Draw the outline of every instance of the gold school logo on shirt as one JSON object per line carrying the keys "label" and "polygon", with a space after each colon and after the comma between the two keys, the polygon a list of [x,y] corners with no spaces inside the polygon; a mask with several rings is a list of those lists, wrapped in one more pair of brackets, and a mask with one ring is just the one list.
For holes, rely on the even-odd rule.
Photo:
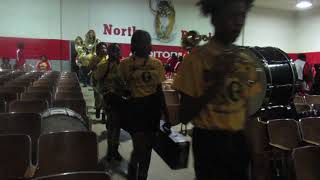
{"label": "gold school logo on shirt", "polygon": [[255,69],[255,66],[247,60],[242,58],[235,53],[224,53],[216,58],[216,61],[209,65],[209,69],[205,71],[204,76],[204,81],[206,85],[206,94],[214,94],[210,99],[208,108],[212,111],[223,113],[232,113],[240,111],[244,108],[246,104],[246,100],[248,96],[248,92],[249,85],[248,83],[250,78],[248,73],[252,68]]}

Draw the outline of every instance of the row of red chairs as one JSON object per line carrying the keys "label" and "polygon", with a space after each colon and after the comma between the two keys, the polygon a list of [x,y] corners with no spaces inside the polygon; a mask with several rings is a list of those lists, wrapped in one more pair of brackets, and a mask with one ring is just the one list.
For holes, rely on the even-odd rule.
{"label": "row of red chairs", "polygon": [[[284,179],[291,179],[295,176],[297,176],[297,169],[292,169],[292,165],[294,161],[294,155],[295,149],[310,145],[318,146],[320,143],[320,118],[303,118],[297,122],[296,120],[286,119],[271,120],[267,122],[258,121],[252,120],[248,127],[249,131],[250,145],[252,150],[253,160],[253,173],[255,177],[267,177],[264,179],[272,179],[271,175],[278,176]],[[320,180],[320,175],[316,177]],[[320,160],[317,164],[320,165]],[[277,172],[276,174],[271,172]]]}
{"label": "row of red chairs", "polygon": [[[61,74],[58,72],[53,72],[43,75],[37,72],[38,73],[29,73],[31,78],[27,77],[22,77],[6,83],[0,90],[0,98],[2,99],[0,102],[0,112],[11,112],[17,110],[21,112],[19,108],[14,108],[10,110],[9,107],[22,107],[29,103],[36,104],[34,107],[30,107],[32,112],[38,112],[49,107],[67,107],[77,112],[86,118],[86,104],[84,100],[78,80],[76,75],[72,73],[68,74],[68,73]],[[22,108],[22,112],[30,112],[30,110]],[[41,100],[46,100],[47,104],[38,102]],[[41,107],[36,108],[39,104]],[[42,77],[38,79],[41,75]]]}
{"label": "row of red chairs", "polygon": [[[61,132],[44,135],[41,135],[37,143],[38,145],[38,161],[36,165],[33,165],[31,160],[32,148],[31,136],[18,134],[12,134],[0,135],[0,179],[7,179],[30,178],[37,177],[34,179],[46,179],[48,176],[51,179],[68,179],[63,177],[67,177],[59,174],[69,173],[71,177],[81,177],[87,179],[83,177],[98,177],[94,180],[105,179],[105,180],[110,179],[110,177],[107,173],[98,172],[97,138],[94,132]],[[71,173],[73,172],[80,172],[78,173]]]}

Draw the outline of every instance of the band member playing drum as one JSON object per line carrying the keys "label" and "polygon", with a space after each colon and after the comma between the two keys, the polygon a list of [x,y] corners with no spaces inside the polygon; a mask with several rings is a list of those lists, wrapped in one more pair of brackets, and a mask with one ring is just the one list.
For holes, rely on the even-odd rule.
{"label": "band member playing drum", "polygon": [[248,104],[249,96],[259,91],[259,84],[255,81],[257,77],[256,66],[254,62],[239,50],[233,44],[239,35],[245,22],[246,16],[254,0],[201,0],[197,3],[200,7],[203,14],[211,17],[211,22],[215,29],[215,36],[206,44],[199,47],[188,56],[186,56],[180,68],[174,83],[173,87],[181,93],[181,102],[180,117],[183,124],[192,121],[194,126],[193,133],[193,140],[194,166],[197,180],[247,180],[249,159],[246,140],[244,135],[244,131],[247,118]]}
{"label": "band member playing drum", "polygon": [[97,68],[93,75],[100,85],[99,93],[103,95],[103,106],[107,115],[108,123],[106,123],[107,129],[108,151],[106,158],[107,161],[115,160],[120,161],[123,159],[118,151],[119,144],[120,128],[120,122],[121,104],[120,106],[121,100],[121,91],[123,83],[119,82],[121,78],[119,74],[118,67],[120,63],[120,55],[121,57],[120,46],[117,44],[111,44],[107,47],[107,51],[109,56],[108,60],[100,62],[97,66]]}
{"label": "band member playing drum", "polygon": [[[152,148],[152,143],[154,142],[155,132],[159,129],[162,110],[165,109],[165,104],[161,84],[165,80],[163,64],[158,60],[149,56],[151,52],[151,38],[148,32],[139,30],[133,34],[131,41],[131,46],[132,56],[122,61],[119,68],[121,76],[127,85],[130,93],[127,110],[129,117],[123,124],[125,128],[131,135],[133,143],[133,150],[129,164],[128,177],[129,180],[146,180],[148,175],[148,171],[150,163]],[[166,123],[166,128],[168,128],[170,124]]]}

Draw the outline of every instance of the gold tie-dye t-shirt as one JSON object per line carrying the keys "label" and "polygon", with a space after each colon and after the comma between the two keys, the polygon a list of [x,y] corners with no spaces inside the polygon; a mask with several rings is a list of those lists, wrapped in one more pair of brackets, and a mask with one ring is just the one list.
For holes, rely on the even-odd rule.
{"label": "gold tie-dye t-shirt", "polygon": [[213,39],[209,43],[203,46],[199,47],[196,51],[185,58],[181,66],[173,85],[173,88],[191,97],[208,97],[206,103],[199,114],[192,121],[195,127],[206,129],[219,129],[233,131],[237,131],[243,129],[247,118],[248,106],[248,98],[261,91],[261,85],[258,83],[257,76],[255,59],[243,50],[234,46],[228,49],[217,43]]}

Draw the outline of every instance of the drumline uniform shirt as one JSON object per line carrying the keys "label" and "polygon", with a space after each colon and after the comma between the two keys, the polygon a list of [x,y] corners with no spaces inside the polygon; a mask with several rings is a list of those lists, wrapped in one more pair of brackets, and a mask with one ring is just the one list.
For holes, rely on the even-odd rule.
{"label": "drumline uniform shirt", "polygon": [[173,88],[191,97],[200,97],[206,94],[210,94],[208,101],[197,117],[195,117],[192,121],[195,127],[210,130],[218,129],[230,131],[238,131],[244,129],[248,109],[247,105],[249,97],[261,91],[261,84],[257,82],[258,76],[256,70],[256,65],[253,58],[245,53],[237,51],[236,46],[231,49],[227,49],[212,39],[210,42],[200,47],[195,51],[184,58],[176,78],[174,81]]}
{"label": "drumline uniform shirt", "polygon": [[145,97],[153,94],[157,92],[158,85],[162,83],[165,79],[165,71],[161,61],[155,58],[151,57],[147,59],[138,57],[132,58],[134,57],[128,57],[121,62],[119,68],[120,73],[122,78],[126,83],[131,92],[131,97],[136,98]]}
{"label": "drumline uniform shirt", "polygon": [[101,82],[100,81],[103,76],[103,70],[104,70],[103,66],[108,63],[108,56],[103,56],[105,57],[97,57],[95,58],[91,61],[89,66],[91,66],[92,72],[92,76],[95,82],[94,84],[94,88],[98,93],[101,90],[102,86]]}
{"label": "drumline uniform shirt", "polygon": [[101,82],[102,83],[101,86],[102,89],[104,94],[110,93],[114,93],[116,94],[119,92],[116,90],[120,88],[117,87],[117,83],[116,82],[120,79],[119,68],[119,63],[115,62],[114,61],[111,65],[109,59],[105,60],[102,60],[97,66],[97,68],[93,75],[96,80]]}

